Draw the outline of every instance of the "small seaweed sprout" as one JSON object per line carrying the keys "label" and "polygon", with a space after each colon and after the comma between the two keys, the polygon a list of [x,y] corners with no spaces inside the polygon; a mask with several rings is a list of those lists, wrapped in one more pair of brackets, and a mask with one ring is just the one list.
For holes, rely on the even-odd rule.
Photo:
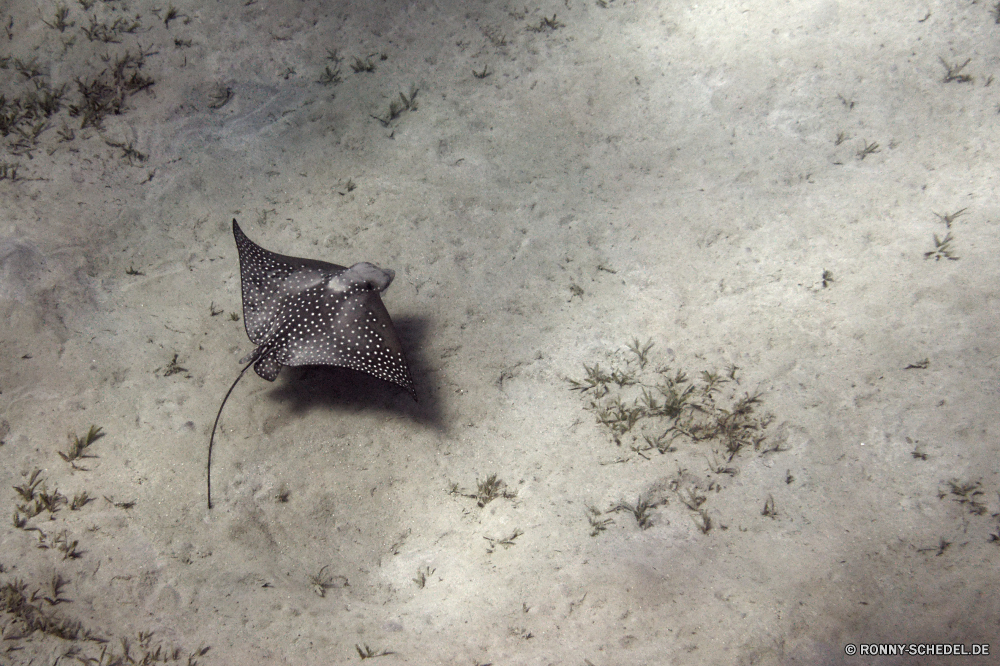
{"label": "small seaweed sprout", "polygon": [[355,73],[371,72],[375,71],[375,65],[369,57],[363,60],[359,57],[355,57],[354,61],[351,65],[352,69]]}
{"label": "small seaweed sprout", "polygon": [[327,589],[337,586],[333,577],[325,573],[329,565],[324,565],[317,574],[310,576],[309,581],[314,592],[321,597],[325,597],[325,593]]}
{"label": "small seaweed sprout", "polygon": [[330,66],[326,66],[318,81],[320,83],[326,85],[334,85],[339,84],[342,80],[340,67],[336,67],[332,69]]}
{"label": "small seaweed sprout", "polygon": [[586,375],[584,379],[578,380],[571,378],[567,378],[571,390],[578,390],[582,392],[593,390],[598,397],[601,397],[607,393],[607,384],[612,381],[612,377],[606,373],[601,369],[599,364],[595,363],[593,366],[583,365]]}
{"label": "small seaweed sprout", "polygon": [[101,427],[92,424],[86,435],[82,438],[73,433],[69,434],[70,442],[70,448],[68,453],[58,452],[64,461],[69,462],[76,468],[75,461],[79,459],[97,457],[85,453],[88,447],[96,441],[105,435]]}
{"label": "small seaweed sprout", "polygon": [[953,213],[939,214],[932,211],[935,216],[945,223],[946,228],[950,229],[954,221],[968,210],[967,208],[963,208]]}
{"label": "small seaweed sprout", "polygon": [[615,512],[626,511],[633,514],[640,529],[645,530],[652,526],[652,517],[649,510],[666,503],[665,499],[656,502],[652,502],[640,496],[634,505],[624,501],[622,501],[608,509],[608,512]]}
{"label": "small seaweed sprout", "polygon": [[70,504],[70,510],[78,510],[90,502],[95,501],[95,498],[90,497],[87,491],[83,491],[76,494]]}
{"label": "small seaweed sprout", "polygon": [[477,501],[478,507],[483,507],[497,497],[501,497],[507,499],[511,499],[516,496],[516,492],[508,491],[506,483],[494,473],[490,475],[482,481],[477,481],[477,491],[474,497]]}
{"label": "small seaweed sprout", "polygon": [[395,653],[386,649],[380,650],[374,649],[365,643],[363,650],[360,644],[356,644],[356,649],[359,655],[362,660],[372,658],[390,655]]}
{"label": "small seaweed sprout", "polygon": [[704,534],[706,534],[713,528],[713,521],[705,509],[701,509],[692,517],[698,529]]}
{"label": "small seaweed sprout", "polygon": [[935,261],[939,261],[942,257],[952,261],[958,260],[960,257],[954,256],[951,244],[953,240],[952,234],[949,231],[944,238],[939,238],[937,234],[933,235],[934,243],[934,249],[924,253],[924,258],[928,259],[933,257]]}
{"label": "small seaweed sprout", "polygon": [[641,343],[637,337],[634,337],[632,343],[628,344],[628,349],[635,354],[641,370],[644,369],[648,361],[648,355],[654,344],[652,340],[649,340],[645,343]]}
{"label": "small seaweed sprout", "polygon": [[946,72],[942,82],[948,83],[948,82],[971,83],[974,79],[971,75],[962,73],[962,70],[971,62],[971,58],[960,64],[951,64],[941,57],[938,58],[945,68]]}
{"label": "small seaweed sprout", "polygon": [[436,569],[426,566],[418,570],[417,577],[412,579],[417,585],[422,590],[426,585],[428,579],[435,573]]}
{"label": "small seaweed sprout", "polygon": [[588,505],[586,512],[591,529],[590,536],[595,537],[601,532],[606,530],[608,525],[614,522],[612,518],[601,518],[602,513],[599,509],[592,505]]}
{"label": "small seaweed sprout", "polygon": [[778,516],[778,512],[775,507],[775,503],[773,497],[769,494],[761,511],[761,515],[774,519]]}
{"label": "small seaweed sprout", "polygon": [[875,142],[868,143],[867,140],[864,140],[864,146],[857,151],[856,155],[859,160],[864,160],[869,155],[880,152],[879,144]]}
{"label": "small seaweed sprout", "polygon": [[37,486],[43,482],[43,480],[40,476],[41,474],[41,470],[36,469],[31,475],[28,482],[20,486],[13,486],[14,490],[27,502],[31,502],[35,497],[35,491]]}

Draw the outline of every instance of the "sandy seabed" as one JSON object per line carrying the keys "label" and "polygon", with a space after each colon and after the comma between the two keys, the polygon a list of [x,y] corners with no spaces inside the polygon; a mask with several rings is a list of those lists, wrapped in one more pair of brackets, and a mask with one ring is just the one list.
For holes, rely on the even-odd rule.
{"label": "sandy seabed", "polygon": [[[0,514],[12,517],[0,531],[0,664],[134,663],[152,655],[168,663],[235,664],[480,664],[975,664],[989,658],[848,656],[848,646],[954,644],[999,650],[1000,208],[997,199],[1000,80],[998,9],[984,2],[444,2],[13,2],[2,8],[0,42]],[[230,226],[234,216],[254,241],[275,252],[347,265],[367,260],[397,272],[384,298],[409,357],[419,403],[394,386],[342,369],[285,368],[274,385],[248,373],[228,403],[215,444],[212,511],[205,507],[205,456],[212,419],[251,345],[243,328],[239,268]],[[650,391],[680,370],[696,392],[719,371],[718,410],[758,395],[747,445],[676,429],[690,422],[652,418],[640,406],[640,378]],[[595,366],[624,380],[573,392]],[[473,497],[494,473],[498,498]],[[73,459],[92,425],[103,433]]]}

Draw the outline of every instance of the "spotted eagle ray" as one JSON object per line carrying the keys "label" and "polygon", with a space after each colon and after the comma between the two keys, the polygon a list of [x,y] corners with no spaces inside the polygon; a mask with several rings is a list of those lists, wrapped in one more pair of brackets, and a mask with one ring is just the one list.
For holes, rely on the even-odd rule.
{"label": "spotted eagle ray", "polygon": [[246,364],[225,395],[216,417],[209,443],[207,469],[207,500],[211,510],[211,458],[214,435],[226,401],[250,365],[262,379],[274,382],[282,366],[333,365],[361,371],[402,387],[416,400],[410,372],[400,343],[389,315],[380,297],[394,279],[394,271],[363,262],[347,267],[316,260],[280,255],[261,248],[247,237],[233,218],[233,232],[239,255],[245,329],[256,349],[239,361]]}

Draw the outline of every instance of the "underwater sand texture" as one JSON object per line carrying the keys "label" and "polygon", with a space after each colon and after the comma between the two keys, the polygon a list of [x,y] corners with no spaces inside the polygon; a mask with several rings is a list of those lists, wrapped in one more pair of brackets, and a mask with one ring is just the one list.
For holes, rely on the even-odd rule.
{"label": "underwater sand texture", "polygon": [[[60,5],[17,0],[2,9],[0,173],[0,503],[8,520],[0,531],[0,662],[18,664],[158,655],[168,663],[407,664],[954,664],[954,657],[849,657],[847,644],[997,643],[999,371],[996,170],[999,24],[991,4],[546,2],[540,4],[79,2]],[[345,370],[285,367],[275,383],[241,381],[221,418],[213,463],[213,510],[205,509],[205,450],[218,403],[248,352],[231,219],[265,248],[345,266],[364,260],[396,272],[384,300],[405,351],[420,402],[375,378]]]}

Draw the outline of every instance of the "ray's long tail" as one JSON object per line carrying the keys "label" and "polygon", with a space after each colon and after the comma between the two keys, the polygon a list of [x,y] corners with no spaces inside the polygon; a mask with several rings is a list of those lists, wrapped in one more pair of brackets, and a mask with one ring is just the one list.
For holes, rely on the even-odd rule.
{"label": "ray's long tail", "polygon": [[211,460],[214,437],[222,411],[230,395],[239,381],[245,373],[256,361],[256,355],[241,371],[225,395],[214,422],[209,444],[208,450],[206,474],[207,482],[207,503],[208,509],[212,509],[211,494]]}

